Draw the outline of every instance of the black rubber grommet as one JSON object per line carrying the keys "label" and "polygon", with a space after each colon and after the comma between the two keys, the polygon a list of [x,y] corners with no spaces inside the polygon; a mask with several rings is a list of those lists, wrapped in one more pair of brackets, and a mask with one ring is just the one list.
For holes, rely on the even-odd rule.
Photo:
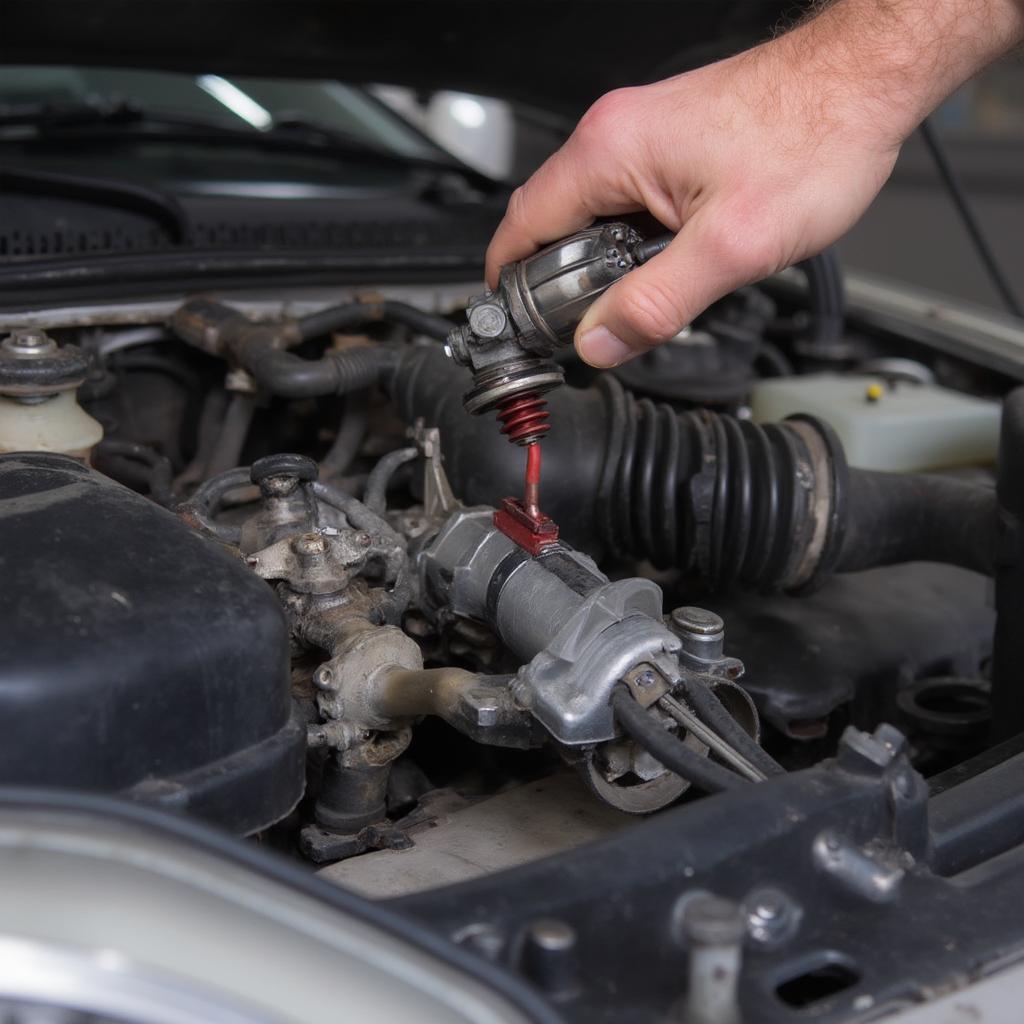
{"label": "black rubber grommet", "polygon": [[313,459],[294,453],[280,453],[263,457],[255,461],[250,468],[250,480],[257,485],[264,479],[277,476],[294,477],[303,482],[318,480],[318,465]]}

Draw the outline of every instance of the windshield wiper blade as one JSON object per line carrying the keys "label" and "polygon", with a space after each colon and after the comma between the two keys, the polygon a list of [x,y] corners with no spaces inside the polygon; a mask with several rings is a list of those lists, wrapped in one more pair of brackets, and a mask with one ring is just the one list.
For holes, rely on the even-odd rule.
{"label": "windshield wiper blade", "polygon": [[434,172],[455,172],[474,179],[481,176],[457,162],[405,154],[380,147],[358,136],[299,117],[284,117],[265,129],[236,127],[216,120],[159,110],[149,110],[129,102],[47,103],[0,107],[0,142],[44,141],[58,139],[64,144],[126,140],[210,143],[251,146],[283,152],[311,153],[331,158],[353,158],[428,169]]}
{"label": "windshield wiper blade", "polygon": [[22,126],[35,129],[45,129],[51,127],[67,127],[85,124],[135,123],[146,116],[140,107],[125,101],[104,102],[96,100],[83,102],[51,101],[0,105],[0,128]]}
{"label": "windshield wiper blade", "polygon": [[157,188],[119,180],[49,172],[0,168],[0,192],[11,192],[83,201],[118,208],[145,215],[163,227],[175,244],[183,244],[190,236],[190,223],[185,209],[173,195]]}

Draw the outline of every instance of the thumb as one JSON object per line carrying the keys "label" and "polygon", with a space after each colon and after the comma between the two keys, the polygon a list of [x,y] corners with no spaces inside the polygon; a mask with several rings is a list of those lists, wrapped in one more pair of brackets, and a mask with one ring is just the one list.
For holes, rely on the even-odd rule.
{"label": "thumb", "polygon": [[575,333],[575,344],[581,358],[593,367],[604,368],[618,365],[673,337],[713,302],[737,287],[764,276],[752,264],[749,255],[730,243],[727,235],[705,208],[693,216],[667,248],[617,282],[598,298],[586,313]]}

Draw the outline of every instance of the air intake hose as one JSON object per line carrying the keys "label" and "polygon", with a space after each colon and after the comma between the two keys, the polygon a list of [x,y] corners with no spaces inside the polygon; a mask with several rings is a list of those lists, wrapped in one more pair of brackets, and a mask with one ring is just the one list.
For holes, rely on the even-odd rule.
{"label": "air intake hose", "polygon": [[[563,536],[577,547],[650,560],[656,567],[695,570],[714,588],[723,589],[738,583],[764,589],[801,590],[813,587],[832,573],[912,560],[944,561],[991,573],[996,519],[995,491],[936,476],[882,474],[847,468],[841,445],[827,424],[809,417],[795,417],[781,423],[760,425],[704,410],[684,412],[628,394],[609,373],[585,390],[564,387],[548,395],[553,429],[544,442],[545,471],[541,505],[561,526]],[[470,377],[436,351],[420,350],[406,354],[393,382],[399,411],[410,423],[420,418],[441,430],[446,468],[456,491],[467,503],[490,504],[521,489],[522,454],[501,438],[492,423],[467,418],[461,400]]]}

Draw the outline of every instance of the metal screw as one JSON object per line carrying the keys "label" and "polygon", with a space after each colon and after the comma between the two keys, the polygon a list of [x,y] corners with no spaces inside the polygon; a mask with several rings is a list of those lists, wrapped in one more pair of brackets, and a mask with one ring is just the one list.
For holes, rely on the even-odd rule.
{"label": "metal screw", "polygon": [[635,681],[638,686],[643,688],[647,688],[654,685],[657,681],[657,675],[651,670],[646,670],[635,677]]}
{"label": "metal screw", "polygon": [[715,613],[705,609],[694,606],[685,606],[674,609],[671,614],[672,623],[682,631],[702,636],[709,636],[724,631],[724,623],[723,619]]}
{"label": "metal screw", "polygon": [[320,689],[325,690],[329,690],[332,686],[334,679],[333,671],[328,666],[323,665],[314,673],[314,683]]}

